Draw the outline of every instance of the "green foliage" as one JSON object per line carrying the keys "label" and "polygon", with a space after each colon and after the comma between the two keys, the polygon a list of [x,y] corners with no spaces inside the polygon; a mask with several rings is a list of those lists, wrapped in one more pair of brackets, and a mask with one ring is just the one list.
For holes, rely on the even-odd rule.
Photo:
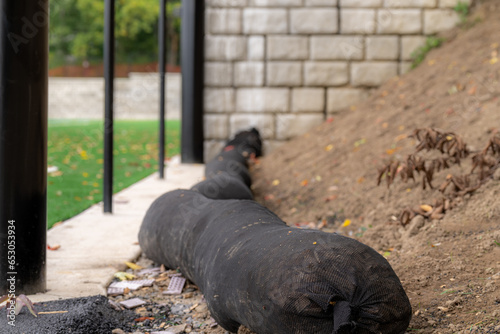
{"label": "green foliage", "polygon": [[460,1],[459,1],[453,9],[459,14],[460,20],[462,24],[466,22],[468,14],[469,14],[469,6],[467,3]]}
{"label": "green foliage", "polygon": [[444,39],[439,37],[438,37],[431,36],[426,39],[426,41],[425,45],[419,48],[411,54],[412,60],[413,60],[412,65],[412,69],[415,68],[423,62],[426,57],[426,56],[432,49],[440,47],[441,45],[444,41]]}
{"label": "green foliage", "polygon": [[[79,213],[94,204],[102,200],[103,152],[103,121],[97,121],[49,120],[48,139],[48,165],[57,167],[56,171],[48,172],[48,224],[49,228],[55,223],[69,218]],[[118,192],[145,177],[157,171],[158,143],[158,121],[131,121],[117,120],[114,124],[114,192]],[[170,157],[179,153],[180,121],[170,121],[166,122],[167,146],[167,155]]]}
{"label": "green foliage", "polygon": [[[50,43],[51,67],[67,63],[77,63],[88,61],[93,63],[102,61],[103,54],[104,28],[104,0],[58,0],[50,2]],[[118,62],[134,63],[139,62],[149,62],[157,59],[159,0],[116,0],[115,19],[116,57]],[[167,8],[169,40],[180,34],[180,18],[174,14],[179,12],[180,0],[168,2]],[[174,48],[178,50],[178,44]]]}

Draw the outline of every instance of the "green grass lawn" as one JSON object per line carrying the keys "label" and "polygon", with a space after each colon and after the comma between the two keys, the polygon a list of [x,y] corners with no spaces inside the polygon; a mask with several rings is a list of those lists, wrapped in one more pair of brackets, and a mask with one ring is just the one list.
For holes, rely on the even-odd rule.
{"label": "green grass lawn", "polygon": [[[48,165],[58,167],[57,171],[48,173],[48,225],[49,229],[55,223],[69,218],[79,213],[92,205],[102,200],[103,154],[103,121],[49,120],[48,135]],[[114,176],[113,189],[115,193],[131,185],[141,179],[157,171],[158,165],[158,121],[119,121],[114,122]],[[166,125],[167,137],[167,153],[168,157],[179,154],[180,140],[180,121],[167,121]]]}

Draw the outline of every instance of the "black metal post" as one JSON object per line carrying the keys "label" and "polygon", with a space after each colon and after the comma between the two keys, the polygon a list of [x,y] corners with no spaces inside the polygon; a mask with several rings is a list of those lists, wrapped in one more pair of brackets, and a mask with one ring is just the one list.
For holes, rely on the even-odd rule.
{"label": "black metal post", "polygon": [[30,294],[46,291],[46,267],[47,159],[47,131],[48,49],[48,0],[31,1],[27,0],[0,0],[0,12],[2,16],[0,27],[0,295],[9,294]]}
{"label": "black metal post", "polygon": [[104,39],[104,65],[105,87],[105,111],[104,134],[104,160],[103,189],[103,195],[104,213],[112,213],[113,179],[113,140],[114,96],[114,44],[115,0],[105,0],[105,16]]}
{"label": "black metal post", "polygon": [[159,112],[160,110],[159,125],[159,164],[158,164],[160,180],[164,178],[165,142],[165,76],[166,54],[166,0],[160,0],[160,4],[159,27],[158,31],[159,45],[159,68],[160,82],[159,101],[160,105]]}
{"label": "black metal post", "polygon": [[203,126],[203,99],[204,77],[204,1],[182,1],[181,43],[182,88],[182,124],[181,147],[181,161],[187,163],[199,163],[203,162],[203,143],[204,139]]}

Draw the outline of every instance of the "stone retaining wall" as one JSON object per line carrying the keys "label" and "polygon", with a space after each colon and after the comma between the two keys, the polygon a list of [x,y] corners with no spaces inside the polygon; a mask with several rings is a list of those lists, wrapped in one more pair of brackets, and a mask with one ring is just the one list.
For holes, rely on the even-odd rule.
{"label": "stone retaining wall", "polygon": [[305,131],[339,110],[350,107],[368,96],[370,89],[378,86],[390,78],[404,73],[410,68],[410,54],[425,42],[426,36],[454,27],[460,19],[453,8],[459,0],[206,0],[205,78],[205,156],[208,160],[220,149],[224,141],[239,130],[253,126],[260,127],[268,150],[286,140]]}
{"label": "stone retaining wall", "polygon": [[[104,119],[104,78],[66,78],[50,77],[49,82],[49,118],[66,119]],[[115,119],[159,119],[159,73],[131,73],[128,78],[115,78]],[[166,113],[168,119],[180,119],[181,97],[181,73],[167,73],[166,80],[166,92],[167,96]]]}

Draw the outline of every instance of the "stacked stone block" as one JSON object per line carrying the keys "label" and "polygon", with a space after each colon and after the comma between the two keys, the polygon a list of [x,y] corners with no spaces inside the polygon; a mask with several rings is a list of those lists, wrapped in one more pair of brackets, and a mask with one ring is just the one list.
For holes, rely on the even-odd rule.
{"label": "stacked stone block", "polygon": [[453,8],[460,0],[206,0],[205,73],[205,158],[209,160],[219,151],[225,140],[240,130],[255,126],[259,128],[265,141],[265,147],[269,150],[294,136],[299,135],[336,112],[354,105],[369,95],[369,91],[391,78],[402,74],[409,69],[412,52],[425,43],[426,36],[454,27],[460,19]]}

